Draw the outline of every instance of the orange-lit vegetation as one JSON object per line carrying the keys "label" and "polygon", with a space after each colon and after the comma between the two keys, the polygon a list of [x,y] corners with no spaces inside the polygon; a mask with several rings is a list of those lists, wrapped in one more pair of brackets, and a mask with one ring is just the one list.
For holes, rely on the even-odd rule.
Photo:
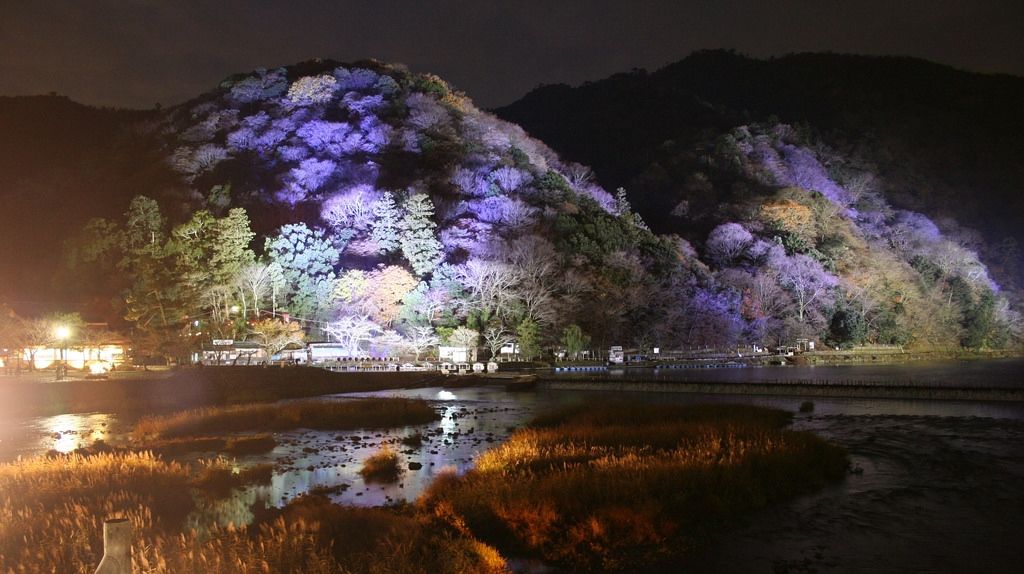
{"label": "orange-lit vegetation", "polygon": [[483,454],[474,470],[463,476],[447,475],[436,481],[421,501],[426,509],[513,555],[526,554],[579,571],[641,571],[675,561],[743,513],[816,488],[843,475],[847,464],[845,452],[808,433],[785,430],[791,415],[780,411],[744,406],[711,406],[697,407],[608,405],[566,411],[537,420],[530,428],[517,431],[508,442]]}
{"label": "orange-lit vegetation", "polygon": [[273,473],[273,464],[262,464],[236,471],[227,460],[219,457],[214,459],[200,460],[198,464],[198,470],[191,482],[192,485],[202,490],[202,492],[212,497],[225,496],[234,488],[254,483],[269,483]]}
{"label": "orange-lit vegetation", "polygon": [[376,398],[341,401],[305,401],[271,404],[253,404],[224,407],[211,407],[168,415],[143,418],[136,426],[133,433],[137,439],[187,437],[214,433],[235,432],[255,429],[276,431],[302,428],[334,430],[364,428],[381,428],[423,424],[440,418],[437,412],[425,401],[418,399]]}
{"label": "orange-lit vegetation", "polygon": [[[403,515],[401,510],[359,509],[336,506],[323,497],[307,497],[249,527],[216,528],[203,535],[181,529],[189,512],[194,508],[196,487],[209,495],[225,490],[214,485],[231,486],[254,476],[230,476],[230,469],[223,460],[205,461],[197,469],[164,461],[148,453],[104,453],[87,456],[76,455],[39,458],[0,465],[0,572],[92,574],[102,555],[102,521],[109,517],[128,517],[133,527],[133,571],[154,574],[202,573],[207,574],[279,573],[284,574],[311,574],[344,572],[443,573],[505,572],[504,562],[495,550],[426,516]],[[258,468],[246,474],[265,476],[267,468]]]}
{"label": "orange-lit vegetation", "polygon": [[[476,469],[464,475],[443,474],[417,504],[378,509],[361,509],[335,505],[322,495],[303,496],[281,511],[258,511],[255,523],[246,527],[215,527],[197,533],[187,528],[208,498],[222,496],[245,483],[267,481],[272,471],[268,465],[236,471],[225,458],[206,460],[190,466],[163,460],[151,453],[103,452],[43,457],[0,465],[0,572],[91,574],[102,555],[102,520],[122,516],[132,521],[134,571],[157,574],[200,571],[209,574],[366,572],[421,573],[506,572],[503,555],[531,557],[575,571],[647,571],[666,567],[708,541],[746,512],[817,488],[845,474],[846,453],[809,433],[785,430],[792,416],[782,411],[742,406],[677,407],[619,404],[579,407],[543,416],[479,459]],[[368,460],[362,472],[368,480],[393,480],[401,471],[399,455],[384,450]],[[172,427],[183,432],[205,424],[191,423]]]}
{"label": "orange-lit vegetation", "polygon": [[397,452],[387,447],[385,447],[365,460],[363,468],[359,472],[367,482],[378,482],[385,483],[396,482],[401,475],[400,458]]}

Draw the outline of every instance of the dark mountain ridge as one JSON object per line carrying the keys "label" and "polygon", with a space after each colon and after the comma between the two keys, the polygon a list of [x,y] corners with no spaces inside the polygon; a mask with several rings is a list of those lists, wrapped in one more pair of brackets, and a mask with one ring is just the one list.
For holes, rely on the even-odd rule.
{"label": "dark mountain ridge", "polygon": [[52,283],[65,238],[91,217],[108,217],[123,212],[129,198],[143,189],[155,193],[163,187],[176,185],[176,178],[164,164],[154,138],[137,128],[157,116],[157,110],[119,110],[86,106],[59,95],[25,97],[0,97],[0,225],[3,230],[4,246],[0,251],[0,295],[29,310],[51,307],[59,289]]}
{"label": "dark mountain ridge", "polygon": [[960,223],[982,229],[991,242],[1009,236],[1024,242],[1024,140],[1018,136],[1024,128],[1024,78],[966,72],[918,59],[827,54],[800,54],[765,60],[752,59],[727,51],[704,51],[651,73],[637,70],[575,87],[556,85],[540,87],[509,106],[494,110],[498,116],[519,124],[568,159],[592,166],[605,187],[627,186],[641,214],[660,227],[663,222],[655,199],[649,200],[631,183],[653,163],[665,159],[662,147],[668,141],[676,148],[692,148],[742,124],[779,121],[809,129],[816,138],[851,160],[870,165],[886,182],[886,196],[897,206],[923,211],[934,217],[955,216]]}

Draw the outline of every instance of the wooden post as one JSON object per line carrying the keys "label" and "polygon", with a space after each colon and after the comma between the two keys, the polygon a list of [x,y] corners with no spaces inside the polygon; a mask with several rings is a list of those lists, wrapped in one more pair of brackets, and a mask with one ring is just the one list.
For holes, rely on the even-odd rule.
{"label": "wooden post", "polygon": [[130,542],[131,538],[131,529],[130,522],[126,519],[117,519],[105,520],[103,528],[104,554],[95,574],[131,574]]}

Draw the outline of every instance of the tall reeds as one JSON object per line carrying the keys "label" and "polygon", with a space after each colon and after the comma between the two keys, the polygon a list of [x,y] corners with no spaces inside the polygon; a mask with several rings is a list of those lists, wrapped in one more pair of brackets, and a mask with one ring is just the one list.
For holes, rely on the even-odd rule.
{"label": "tall reeds", "polygon": [[746,512],[818,487],[844,475],[847,464],[845,452],[812,435],[783,429],[790,415],[781,411],[741,406],[676,407],[670,406],[602,405],[564,411],[538,419],[530,428],[517,430],[507,442],[481,455],[475,469],[460,477],[448,474],[435,482],[421,500],[425,508],[447,518],[504,551],[532,556],[578,571],[638,571],[665,566]]}
{"label": "tall reeds", "polygon": [[195,471],[187,466],[166,462],[149,453],[104,453],[85,456],[79,455],[37,458],[0,465],[0,572],[24,574],[93,574],[102,556],[102,522],[112,516],[131,520],[133,572],[148,574],[267,574],[390,573],[401,574],[481,574],[507,571],[504,562],[494,549],[427,516],[418,516],[400,509],[359,509],[339,506],[322,497],[303,497],[282,511],[269,513],[262,522],[248,527],[211,528],[200,533],[182,528],[199,492],[211,493],[222,480],[243,480],[247,477],[225,478],[230,469],[221,459],[203,462]]}

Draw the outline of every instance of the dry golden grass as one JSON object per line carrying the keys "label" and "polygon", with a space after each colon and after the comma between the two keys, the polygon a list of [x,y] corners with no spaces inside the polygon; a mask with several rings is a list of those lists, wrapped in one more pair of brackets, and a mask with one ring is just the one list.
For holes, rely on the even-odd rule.
{"label": "dry golden grass", "polygon": [[111,517],[127,517],[139,528],[158,533],[177,528],[193,506],[189,483],[190,473],[188,467],[163,461],[149,453],[118,453],[87,456],[45,457],[0,465],[0,572],[93,572],[102,553],[102,521]]}
{"label": "dry golden grass", "polygon": [[540,419],[530,428],[519,430],[506,443],[482,454],[474,470],[461,477],[449,475],[438,478],[421,500],[424,508],[507,552],[533,556],[578,571],[639,571],[666,566],[743,514],[772,502],[812,490],[843,475],[847,464],[845,452],[810,434],[785,430],[789,413],[752,407],[713,406],[701,407],[606,405],[566,411]]}
{"label": "dry golden grass", "polygon": [[[109,517],[126,517],[132,522],[133,572],[148,574],[264,574],[268,573],[297,574],[358,573],[374,574],[493,573],[508,571],[497,551],[432,519],[380,509],[355,509],[333,505],[324,497],[307,497],[252,527],[215,528],[202,535],[181,528],[199,492],[212,493],[214,484],[227,480],[233,485],[253,477],[231,474],[231,467],[223,458],[201,462],[197,469],[163,461],[152,454],[121,452],[37,458],[0,465],[0,572],[24,574],[93,574],[102,556],[102,521]],[[269,469],[259,467],[245,474],[266,478]]]}
{"label": "dry golden grass", "polygon": [[137,439],[172,438],[245,431],[254,429],[279,431],[300,428],[335,430],[365,428],[384,428],[423,424],[440,418],[439,414],[425,401],[418,399],[388,398],[375,398],[340,401],[311,400],[269,404],[252,404],[223,407],[212,407],[181,412],[166,416],[146,417],[139,421],[132,432]]}
{"label": "dry golden grass", "polygon": [[397,482],[402,472],[400,464],[401,459],[397,452],[386,446],[366,459],[363,466],[359,473],[367,482],[390,483]]}
{"label": "dry golden grass", "polygon": [[203,493],[215,497],[225,496],[234,488],[254,483],[269,483],[273,473],[273,464],[263,464],[241,469],[237,469],[226,459],[220,457],[209,460],[199,460],[198,469],[191,481],[192,485],[200,489]]}
{"label": "dry golden grass", "polygon": [[[0,465],[0,572],[92,574],[102,555],[102,520],[125,516],[133,523],[133,572],[151,574],[201,572],[205,574],[292,573],[441,574],[507,572],[507,567],[496,546],[508,555],[534,556],[567,569],[581,571],[656,571],[667,567],[747,511],[815,488],[845,473],[845,453],[810,434],[785,430],[789,414],[750,407],[653,407],[606,405],[560,412],[514,434],[509,442],[483,454],[476,469],[462,476],[443,474],[414,508],[362,509],[338,506],[321,496],[305,496],[279,512],[267,512],[254,526],[215,528],[202,535],[182,528],[196,503],[248,480],[265,480],[270,474],[267,466],[236,475],[225,459],[204,460],[196,468],[165,461],[149,453],[112,452],[39,458]],[[186,418],[171,433],[213,424]],[[400,470],[397,455],[384,453],[391,467]]]}

